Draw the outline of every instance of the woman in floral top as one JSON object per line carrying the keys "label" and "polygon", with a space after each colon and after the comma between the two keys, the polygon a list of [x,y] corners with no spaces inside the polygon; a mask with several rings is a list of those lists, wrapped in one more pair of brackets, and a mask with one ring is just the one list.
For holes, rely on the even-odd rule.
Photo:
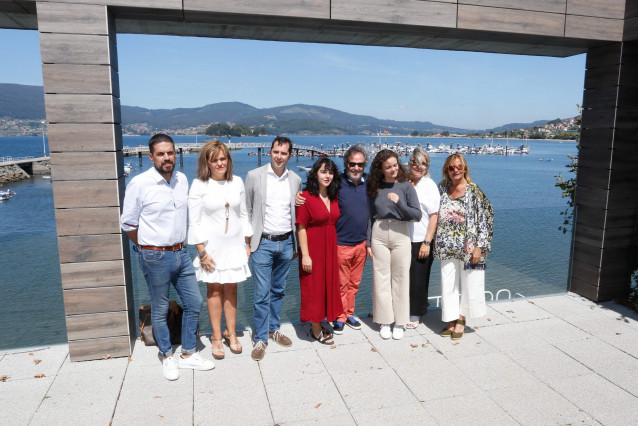
{"label": "woman in floral top", "polygon": [[[441,198],[435,242],[435,256],[441,260],[441,291],[442,321],[449,323],[440,334],[445,337],[450,336],[454,340],[460,339],[463,335],[467,317],[476,318],[484,315],[486,311],[484,292],[484,273],[487,254],[491,249],[494,218],[494,211],[489,201],[477,185],[471,180],[466,159],[460,154],[453,154],[447,158],[443,167],[443,179],[439,186]],[[461,290],[461,298],[459,304],[459,290]]]}

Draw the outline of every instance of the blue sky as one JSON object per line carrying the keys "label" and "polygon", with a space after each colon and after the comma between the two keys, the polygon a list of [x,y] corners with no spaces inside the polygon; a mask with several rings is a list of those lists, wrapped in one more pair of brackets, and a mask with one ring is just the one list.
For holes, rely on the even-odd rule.
{"label": "blue sky", "polygon": [[[585,55],[563,58],[556,58],[399,48],[270,42],[260,41],[119,34],[118,39],[119,74],[122,104],[150,108],[196,107],[218,102],[238,101],[260,108],[302,103],[329,107],[351,113],[404,121],[428,121],[442,125],[474,129],[485,129],[508,123],[571,117],[577,114],[576,105],[582,102]],[[42,85],[39,39],[36,31],[0,30],[0,50],[4,58],[0,71],[0,83]]]}

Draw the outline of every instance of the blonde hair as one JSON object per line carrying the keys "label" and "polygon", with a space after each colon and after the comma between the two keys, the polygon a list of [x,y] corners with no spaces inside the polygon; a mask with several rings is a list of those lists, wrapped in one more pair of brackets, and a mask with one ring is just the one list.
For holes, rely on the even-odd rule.
{"label": "blonde hair", "polygon": [[232,179],[233,164],[230,152],[225,144],[218,140],[210,140],[202,149],[198,160],[197,177],[198,179],[204,182],[211,178],[211,173],[209,165],[209,160],[217,157],[221,151],[226,156],[227,160],[227,169],[223,179],[230,182]]}
{"label": "blonde hair", "polygon": [[[416,147],[411,154],[409,162],[415,163],[422,167],[425,167],[426,169],[423,177],[430,177],[430,173],[429,169],[430,165],[430,159],[428,153],[424,149],[420,147]],[[425,158],[425,161],[422,161],[422,158]]]}
{"label": "blonde hair", "polygon": [[470,176],[469,170],[469,166],[466,160],[462,154],[456,153],[447,157],[443,166],[442,171],[442,178],[443,178],[442,182],[446,186],[450,184],[451,180],[449,177],[448,167],[452,161],[456,160],[456,159],[460,160],[464,168],[464,177],[467,183],[472,183]]}

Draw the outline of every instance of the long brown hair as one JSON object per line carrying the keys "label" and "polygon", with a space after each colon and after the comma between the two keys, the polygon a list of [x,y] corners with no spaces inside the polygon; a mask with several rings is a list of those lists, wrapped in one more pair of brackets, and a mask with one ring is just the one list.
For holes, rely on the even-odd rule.
{"label": "long brown hair", "polygon": [[211,177],[211,173],[208,160],[216,158],[221,151],[227,159],[227,169],[224,178],[227,182],[232,180],[233,163],[230,152],[225,144],[218,140],[210,140],[202,149],[198,160],[197,177],[198,179],[204,182],[208,181]]}
{"label": "long brown hair", "polygon": [[383,163],[387,160],[392,157],[396,158],[398,165],[398,173],[396,179],[397,182],[402,182],[407,181],[409,176],[399,160],[398,154],[393,151],[385,149],[378,152],[374,158],[370,168],[367,185],[367,193],[371,198],[375,198],[378,194],[380,183],[384,180]]}
{"label": "long brown hair", "polygon": [[451,183],[451,179],[449,177],[448,167],[452,161],[456,159],[460,160],[464,168],[464,177],[467,183],[472,183],[470,176],[469,170],[469,166],[466,160],[463,155],[459,153],[455,153],[447,157],[443,166],[442,171],[442,177],[443,179],[441,183],[447,187]]}

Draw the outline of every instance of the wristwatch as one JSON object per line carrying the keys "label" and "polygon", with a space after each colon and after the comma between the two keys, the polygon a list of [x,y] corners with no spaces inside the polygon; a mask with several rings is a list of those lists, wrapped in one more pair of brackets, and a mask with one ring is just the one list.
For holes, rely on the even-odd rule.
{"label": "wristwatch", "polygon": [[424,244],[429,247],[431,246],[431,241],[423,241],[423,245]]}

